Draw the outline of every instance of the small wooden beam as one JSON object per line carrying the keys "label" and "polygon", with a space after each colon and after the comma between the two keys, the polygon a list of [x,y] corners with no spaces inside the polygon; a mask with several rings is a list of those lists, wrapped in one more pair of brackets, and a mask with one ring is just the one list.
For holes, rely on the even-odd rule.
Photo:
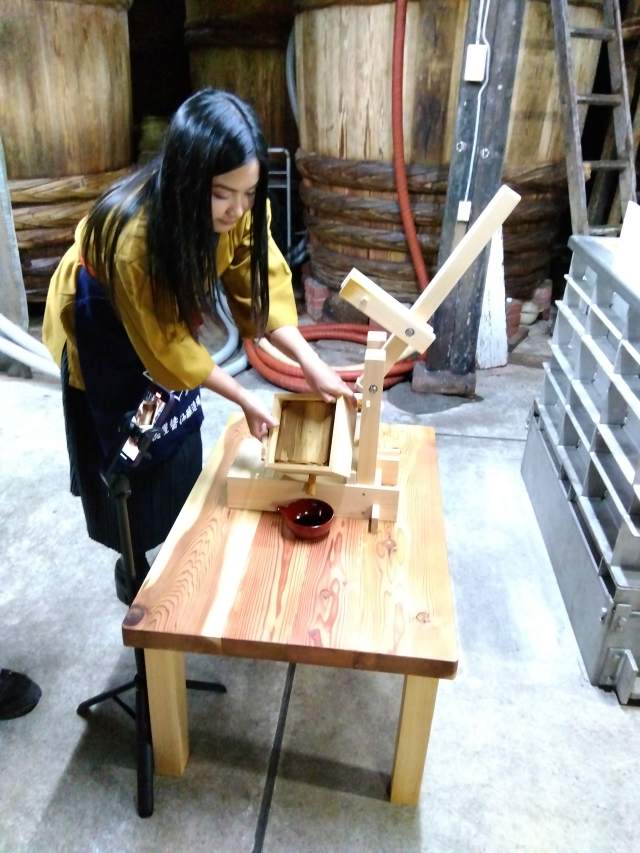
{"label": "small wooden beam", "polygon": [[377,458],[381,407],[384,377],[385,353],[383,349],[368,349],[365,354],[365,367],[363,377],[363,395],[362,410],[360,418],[360,427],[357,472],[357,479],[359,483],[370,484],[375,481]]}
{"label": "small wooden beam", "polygon": [[374,503],[371,508],[371,513],[369,523],[369,532],[375,534],[378,530],[378,525],[380,518],[380,508],[378,504]]}
{"label": "small wooden beam", "polygon": [[378,349],[384,347],[385,344],[388,338],[388,333],[383,330],[370,330],[367,334],[367,348]]}
{"label": "small wooden beam", "polygon": [[315,497],[316,493],[316,474],[310,474],[304,488],[305,493],[311,497]]}

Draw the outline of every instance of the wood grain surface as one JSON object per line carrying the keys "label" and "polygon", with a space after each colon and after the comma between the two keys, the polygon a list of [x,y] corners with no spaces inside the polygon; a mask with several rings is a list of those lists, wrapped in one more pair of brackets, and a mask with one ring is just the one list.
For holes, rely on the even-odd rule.
{"label": "wood grain surface", "polygon": [[279,514],[229,509],[225,506],[225,476],[240,442],[248,434],[243,420],[229,424],[202,473],[125,620],[122,630],[126,646],[213,653],[438,677],[454,677],[458,655],[451,587],[448,571],[434,432],[429,427],[382,425],[382,441],[400,449],[400,508],[397,522],[379,522],[376,535],[368,532],[366,520],[337,517],[326,539],[314,542],[296,540],[283,528]]}
{"label": "wood grain surface", "polygon": [[300,401],[290,400],[283,404],[281,413],[275,457],[276,462],[308,463],[323,466],[328,465],[335,406],[323,401]]}
{"label": "wood grain surface", "polygon": [[132,4],[118,0],[75,2],[38,2],[34,0],[4,0],[0,17],[0,88],[7,96],[0,99],[0,121],[6,153],[8,176],[13,179],[91,174],[119,169],[131,163],[132,117],[129,44],[127,8]]}

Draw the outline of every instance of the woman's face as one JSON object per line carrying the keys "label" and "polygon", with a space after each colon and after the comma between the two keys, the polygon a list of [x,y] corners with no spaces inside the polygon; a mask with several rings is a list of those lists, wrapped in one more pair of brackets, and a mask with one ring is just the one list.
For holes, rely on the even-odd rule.
{"label": "woman's face", "polygon": [[255,192],[259,177],[259,163],[256,158],[231,171],[214,177],[212,183],[212,191],[211,195],[213,227],[216,233],[225,233],[231,230],[246,211],[252,208],[255,197]]}

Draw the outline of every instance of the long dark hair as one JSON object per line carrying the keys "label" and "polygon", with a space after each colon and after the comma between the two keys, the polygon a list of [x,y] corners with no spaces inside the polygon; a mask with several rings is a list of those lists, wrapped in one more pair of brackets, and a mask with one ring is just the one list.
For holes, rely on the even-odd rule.
{"label": "long dark hair", "polygon": [[147,239],[148,261],[155,310],[162,322],[184,321],[195,335],[198,314],[216,315],[215,282],[217,277],[215,260],[218,236],[213,229],[211,206],[212,179],[233,170],[256,158],[259,163],[259,176],[251,218],[251,317],[258,333],[264,331],[269,311],[267,209],[268,160],[266,145],[255,114],[248,104],[230,93],[208,88],[196,93],[184,102],[174,115],[166,134],[161,154],[139,171],[115,184],[98,199],[88,216],[81,247],[82,255],[113,298],[113,282],[116,275],[116,256],[118,240],[126,224],[143,208],[148,216]]}

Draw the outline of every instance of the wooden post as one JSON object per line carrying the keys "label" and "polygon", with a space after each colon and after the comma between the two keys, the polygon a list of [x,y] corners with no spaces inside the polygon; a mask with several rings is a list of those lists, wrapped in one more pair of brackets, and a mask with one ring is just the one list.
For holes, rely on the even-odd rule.
{"label": "wooden post", "polygon": [[370,484],[374,482],[376,473],[381,407],[386,357],[384,349],[368,347],[365,354],[363,381],[363,392],[358,451],[357,476],[357,483]]}
{"label": "wooden post", "polygon": [[397,734],[390,797],[392,803],[403,805],[416,805],[419,798],[438,686],[438,679],[409,675],[405,676]]}
{"label": "wooden post", "polygon": [[189,754],[188,719],[184,657],[184,653],[146,648],[144,655],[154,756],[155,772],[161,775],[182,776],[187,763]]}
{"label": "wooden post", "polygon": [[[512,94],[525,4],[520,0],[494,0],[490,6],[485,30],[491,48],[488,83],[482,97],[478,127],[478,136],[474,151],[474,134],[480,83],[464,81],[464,64],[459,97],[457,118],[451,155],[447,194],[437,266],[441,267],[467,229],[458,221],[459,203],[464,200],[471,167],[469,199],[472,203],[471,225],[498,189],[502,172]],[[420,361],[414,370],[412,388],[417,391],[473,394],[475,390],[475,354],[489,250],[485,250],[452,293],[439,308],[434,319],[436,341],[428,350],[427,365]],[[478,0],[470,0],[465,43],[475,44],[479,15],[485,4]]]}

